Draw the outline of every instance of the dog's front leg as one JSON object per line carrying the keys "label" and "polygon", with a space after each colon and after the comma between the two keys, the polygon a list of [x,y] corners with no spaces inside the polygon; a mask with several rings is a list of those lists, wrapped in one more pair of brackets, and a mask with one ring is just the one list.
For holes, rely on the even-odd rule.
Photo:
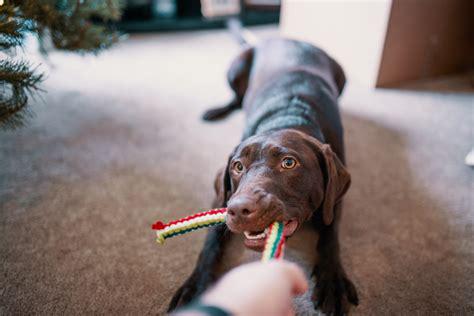
{"label": "dog's front leg", "polygon": [[216,272],[216,267],[222,257],[224,248],[229,234],[225,224],[222,224],[209,229],[204,246],[200,254],[193,272],[173,296],[168,308],[168,312],[172,311],[176,308],[185,305],[203,293],[216,279],[215,270]]}
{"label": "dog's front leg", "polygon": [[315,266],[313,272],[316,278],[316,286],[313,293],[313,301],[316,307],[328,315],[342,315],[348,312],[349,308],[349,304],[358,305],[359,301],[355,286],[347,276],[341,264],[339,253],[339,244],[335,221],[329,226],[322,225],[318,228],[320,233],[317,248],[319,260]]}

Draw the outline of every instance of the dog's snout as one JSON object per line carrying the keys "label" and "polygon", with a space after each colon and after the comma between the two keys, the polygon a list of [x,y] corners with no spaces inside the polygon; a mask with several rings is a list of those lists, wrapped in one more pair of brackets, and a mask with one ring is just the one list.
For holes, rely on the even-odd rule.
{"label": "dog's snout", "polygon": [[257,188],[252,191],[252,192],[254,196],[256,204],[257,203],[259,203],[263,198],[267,196],[267,192],[259,188]]}
{"label": "dog's snout", "polygon": [[227,207],[227,211],[229,216],[236,218],[240,218],[242,219],[248,217],[257,210],[257,207],[254,199],[249,197],[243,196],[239,197],[237,197],[232,199],[229,203]]}

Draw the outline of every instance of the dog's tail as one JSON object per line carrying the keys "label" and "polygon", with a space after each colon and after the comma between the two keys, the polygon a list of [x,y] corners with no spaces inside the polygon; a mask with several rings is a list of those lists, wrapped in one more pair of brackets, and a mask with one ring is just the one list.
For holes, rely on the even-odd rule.
{"label": "dog's tail", "polygon": [[248,78],[253,58],[253,47],[257,42],[257,38],[249,31],[243,27],[241,21],[236,18],[230,18],[227,22],[227,27],[232,36],[243,48],[241,52],[231,65],[228,74],[228,80],[231,87],[237,95],[235,97],[231,102],[224,106],[210,109],[205,112],[202,117],[204,121],[215,121],[224,118],[232,112],[242,107],[242,102],[248,82]]}
{"label": "dog's tail", "polygon": [[237,18],[231,18],[227,20],[227,27],[229,31],[236,41],[242,46],[254,46],[258,43],[258,38],[251,32],[243,27],[242,22]]}
{"label": "dog's tail", "polygon": [[202,115],[202,119],[206,121],[216,121],[224,118],[229,115],[233,111],[241,108],[241,101],[236,99],[232,101],[227,105],[221,107],[213,108],[212,108],[208,110]]}

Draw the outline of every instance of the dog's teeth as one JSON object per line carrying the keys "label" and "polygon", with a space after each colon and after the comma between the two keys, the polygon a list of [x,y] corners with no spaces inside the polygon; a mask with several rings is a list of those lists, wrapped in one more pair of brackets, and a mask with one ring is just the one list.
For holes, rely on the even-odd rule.
{"label": "dog's teeth", "polygon": [[246,231],[244,231],[244,234],[246,238],[252,240],[261,239],[265,237],[267,232],[265,229],[265,231],[261,233],[256,235],[252,235],[250,232]]}

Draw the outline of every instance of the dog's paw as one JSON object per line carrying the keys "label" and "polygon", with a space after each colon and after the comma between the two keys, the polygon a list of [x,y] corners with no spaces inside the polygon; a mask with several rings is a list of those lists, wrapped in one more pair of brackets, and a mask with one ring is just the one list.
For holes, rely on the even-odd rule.
{"label": "dog's paw", "polygon": [[354,285],[344,274],[337,274],[331,275],[321,276],[317,281],[316,287],[315,287],[312,300],[313,300],[315,307],[327,315],[343,315],[348,313],[351,306],[351,304],[357,306],[359,302],[357,291]]}
{"label": "dog's paw", "polygon": [[180,307],[185,305],[192,301],[197,295],[197,290],[195,285],[196,284],[187,280],[176,292],[173,296],[173,297],[169,304],[167,312],[169,313]]}

